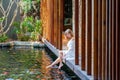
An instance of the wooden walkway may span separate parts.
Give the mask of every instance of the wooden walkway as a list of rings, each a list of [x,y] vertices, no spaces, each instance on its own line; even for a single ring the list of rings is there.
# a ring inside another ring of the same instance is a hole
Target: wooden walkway
[[[88,75],[87,74],[86,72],[81,70],[80,65],[75,65],[75,60],[65,60],[64,63],[77,75],[80,79],[85,80],[93,80],[93,77]],[[55,48],[57,47],[55,47],[50,43],[46,40],[44,42],[47,47],[57,56],[58,56],[58,50]]]

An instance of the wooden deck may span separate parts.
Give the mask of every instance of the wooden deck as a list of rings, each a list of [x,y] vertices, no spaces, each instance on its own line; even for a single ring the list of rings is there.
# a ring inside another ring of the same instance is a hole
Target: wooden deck
[[[82,71],[80,65],[75,65],[75,60],[65,60],[64,63],[77,75],[80,79],[85,80],[93,80],[93,77],[88,75],[87,74],[85,71]],[[58,51],[56,47],[55,47],[46,40],[44,41],[46,42],[44,42],[47,47],[57,56],[58,56]]]

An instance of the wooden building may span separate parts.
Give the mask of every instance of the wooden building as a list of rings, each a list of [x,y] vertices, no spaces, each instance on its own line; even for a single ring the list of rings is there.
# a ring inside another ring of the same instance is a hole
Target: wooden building
[[[120,80],[120,30],[120,4],[120,0],[41,0],[41,18],[43,22],[43,36],[53,45],[58,49],[62,49],[63,45],[64,45],[62,41],[63,41],[62,33],[66,28],[65,21],[68,21],[69,26],[68,24],[67,28],[72,28],[75,34],[75,39],[76,43],[75,44],[76,48],[75,59],[75,65],[79,65],[82,71],[85,71],[87,75],[93,76],[93,80]],[[72,20],[72,23],[70,23],[70,20]],[[80,57],[82,59],[79,59],[79,55]]]

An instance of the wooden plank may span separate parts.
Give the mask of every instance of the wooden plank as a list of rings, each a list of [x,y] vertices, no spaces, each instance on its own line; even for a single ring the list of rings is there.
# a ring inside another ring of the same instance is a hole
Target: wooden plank
[[[64,23],[64,0],[59,0],[59,49],[62,49],[62,34]]]
[[[53,45],[54,43],[54,0],[51,0],[50,3],[50,24],[51,36],[51,41],[50,41]]]
[[[109,17],[110,13],[110,8],[109,10],[110,6],[110,3],[109,5],[110,1],[111,0],[106,0],[106,51],[105,64],[105,79],[108,80],[109,80],[109,74],[108,76],[109,72],[109,64],[108,64],[110,60],[109,61],[110,55],[110,51],[109,48],[111,47],[110,43],[111,45],[110,40],[111,42],[110,37],[110,27],[111,27],[109,23],[110,19],[110,15]]]
[[[115,39],[116,43],[115,41],[116,46],[115,44],[116,48],[116,52],[115,59],[116,57],[115,62],[115,66],[116,64],[115,68],[116,68],[115,72],[116,76],[115,75],[116,80],[120,80],[118,78],[118,72],[117,74],[118,68],[118,61],[117,63],[118,57],[118,1],[120,0],[116,0],[116,17],[115,15],[116,19],[116,27],[115,25],[116,29],[116,34],[115,32],[116,36],[116,41]]]
[[[86,0],[86,31],[87,29],[86,34],[86,70],[88,75],[91,75],[91,70],[92,72],[91,67],[92,69],[91,65],[92,66],[91,64],[92,60],[91,62],[92,57],[91,53],[92,54],[91,50],[92,50],[91,46],[92,47],[91,43],[92,39],[91,36],[92,38],[92,31],[91,33],[92,29],[91,31],[92,27],[92,21],[91,23],[92,19],[91,21],[92,17],[90,16],[92,16],[91,12],[92,14],[91,10],[92,11],[91,7],[92,5],[92,0]]]
[[[75,0],[75,64],[78,65],[79,65],[79,6],[78,3],[79,5],[79,0]]]
[[[92,55],[93,61],[93,65],[92,63],[93,67],[93,75],[95,80],[99,79],[98,78],[98,0],[93,0],[92,4],[93,2],[92,7],[92,34],[93,32],[92,37],[92,43],[93,41],[92,46],[92,51],[93,57]]]
[[[58,48],[58,43],[57,45],[58,41],[58,32],[57,34],[58,30],[58,3],[57,5],[58,0],[54,0],[54,46]]]
[[[85,15],[86,11],[86,10],[85,6],[86,8],[85,1],[86,0],[82,0],[82,18],[81,22],[82,20],[81,33],[81,49],[82,47],[81,52],[81,69],[84,70],[85,70],[85,66],[86,62],[85,59],[86,61],[85,56],[85,46],[86,48],[85,44],[85,40],[86,28],[86,23],[85,25],[86,21],[85,23],[86,19],[85,21],[86,17]]]
[[[115,24],[116,20],[116,15],[115,17],[116,13],[116,0],[112,0],[112,53],[111,51],[112,60],[111,67],[112,65],[111,69],[111,73],[112,77],[111,75],[111,80],[117,80],[115,78],[116,72],[115,74],[115,69],[116,65],[114,64],[116,64],[115,60],[116,58],[115,57],[116,53],[115,55],[116,51],[115,48],[116,50],[116,43],[115,45],[116,37],[116,33],[115,35],[116,29],[116,22]]]
[[[106,52],[106,0],[102,0],[102,80],[105,80],[105,58],[106,54],[105,56]]]
[[[120,68],[119,70],[120,66],[120,30],[119,32],[120,28],[120,14],[119,16],[120,12],[120,7],[119,3],[120,5],[120,0],[116,0],[116,80],[120,80]]]
[[[113,26],[114,22],[113,24],[114,19],[113,21],[114,17],[113,19],[113,12],[114,8],[113,10],[113,5],[114,1],[112,4],[112,0],[110,0],[109,3],[109,65],[108,63],[109,68],[108,75],[108,79],[111,80],[113,75],[112,74],[112,67],[114,67],[114,65],[112,65],[112,53],[114,48],[113,45],[114,47],[113,43],[114,39],[113,36],[114,38],[113,34],[113,30],[114,30]],[[113,64],[114,64],[114,63],[113,62]]]
[[[102,67],[101,69],[102,63],[102,0],[98,0],[98,80],[101,80],[102,78]]]

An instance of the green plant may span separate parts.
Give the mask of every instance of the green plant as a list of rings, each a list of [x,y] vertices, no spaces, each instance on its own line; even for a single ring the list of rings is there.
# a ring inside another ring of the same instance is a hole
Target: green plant
[[[42,35],[42,24],[41,20],[36,20],[34,24],[35,26],[34,30],[31,34],[31,39],[34,40],[38,40],[39,36]]]
[[[8,37],[7,38],[6,34],[1,34],[0,37],[0,42],[4,42],[7,41]]]
[[[13,26],[14,24],[14,27],[15,25],[14,30],[17,35],[18,39],[23,41],[34,40],[38,40],[38,36],[42,34],[42,24],[41,20],[36,20],[32,17],[26,17],[23,21],[19,22],[14,22]]]

